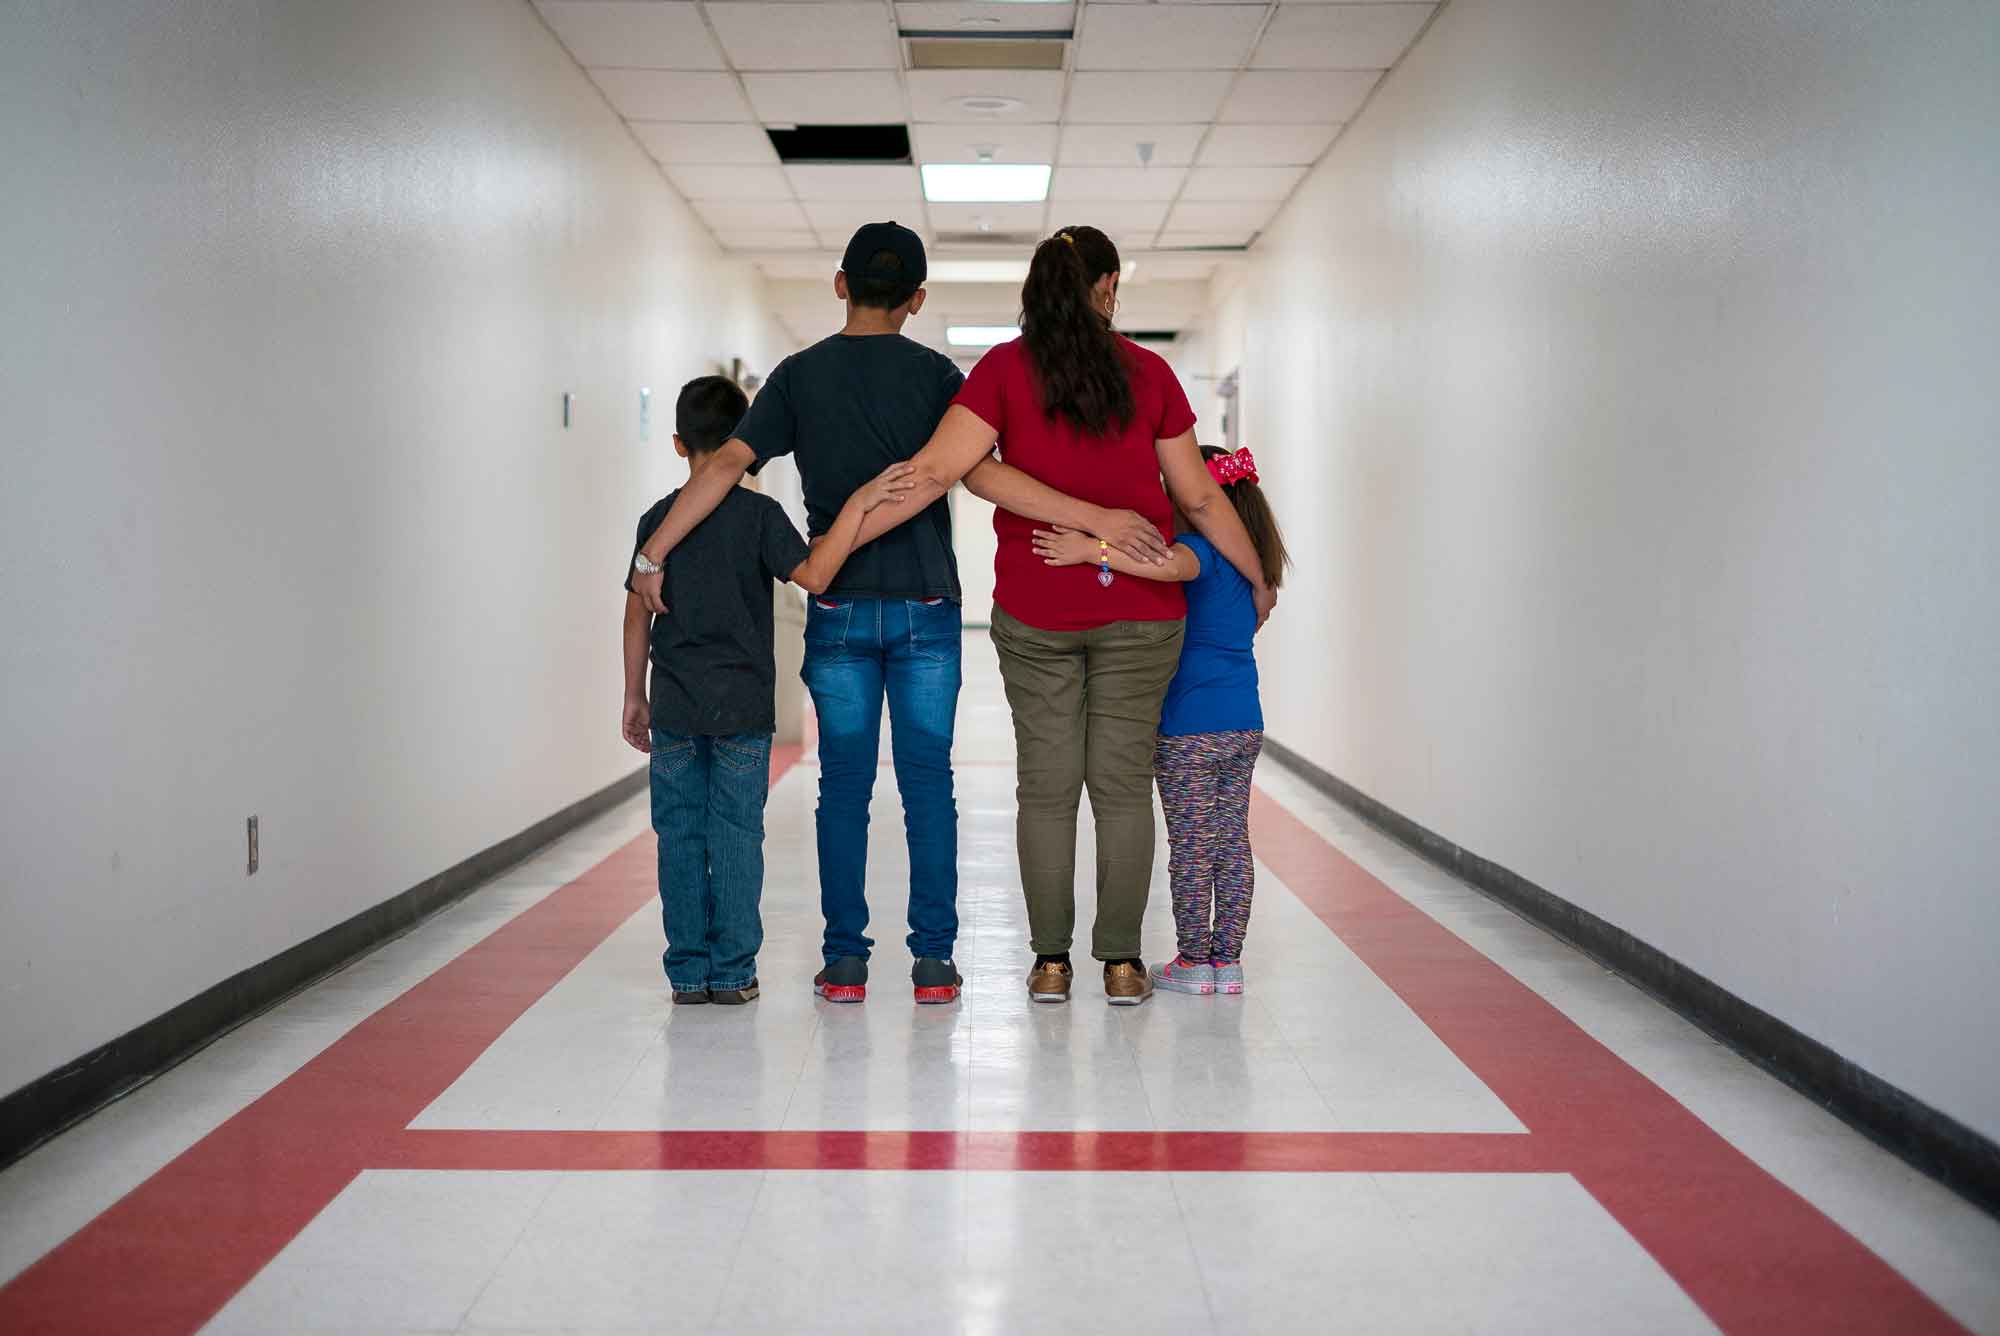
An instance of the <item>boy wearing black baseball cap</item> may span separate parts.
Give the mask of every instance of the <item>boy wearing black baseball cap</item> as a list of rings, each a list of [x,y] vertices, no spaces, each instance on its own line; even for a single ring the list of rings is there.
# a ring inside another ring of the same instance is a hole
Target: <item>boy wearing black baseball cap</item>
[[[814,979],[817,992],[833,1001],[862,1001],[871,946],[865,885],[867,827],[885,697],[891,717],[896,779],[904,801],[911,873],[908,916],[916,1001],[950,1002],[962,983],[952,961],[957,929],[956,816],[950,755],[960,681],[961,597],[948,504],[941,500],[884,539],[856,551],[824,594],[809,600],[804,675],[818,714],[821,771],[818,840],[826,968]],[[852,236],[833,286],[848,315],[841,331],[778,364],[722,451],[682,492],[639,554],[654,566],[728,495],[742,476],[781,454],[797,456],[811,534],[825,533],[851,494],[890,466],[907,460],[926,444],[964,379],[952,361],[900,334],[905,322],[922,307],[927,266],[923,242],[911,229],[887,221],[865,225]],[[658,585],[635,575],[633,590],[658,611]]]

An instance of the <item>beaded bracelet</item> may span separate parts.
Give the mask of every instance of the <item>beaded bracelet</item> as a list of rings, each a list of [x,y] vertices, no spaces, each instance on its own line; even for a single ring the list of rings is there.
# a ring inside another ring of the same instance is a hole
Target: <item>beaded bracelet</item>
[[[1113,583],[1114,577],[1109,564],[1109,545],[1107,540],[1099,539],[1099,566],[1097,578],[1100,585],[1107,587]]]

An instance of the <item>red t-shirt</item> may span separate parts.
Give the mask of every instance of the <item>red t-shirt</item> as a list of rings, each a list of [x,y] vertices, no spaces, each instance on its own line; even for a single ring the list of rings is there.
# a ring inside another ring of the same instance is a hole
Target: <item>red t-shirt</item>
[[[1126,428],[1092,438],[1065,418],[1049,419],[1025,346],[1020,339],[994,346],[983,356],[954,400],[997,430],[999,452],[1006,463],[1071,497],[1109,508],[1130,509],[1154,521],[1164,538],[1171,542],[1173,511],[1161,478],[1156,442],[1186,433],[1197,420],[1178,381],[1164,358],[1120,337],[1134,395],[1135,414]],[[996,512],[995,604],[1020,622],[1047,631],[1085,631],[1123,620],[1154,621],[1183,619],[1187,611],[1181,584],[1115,573],[1110,587],[1100,586],[1096,564],[1051,568],[1033,552],[1032,535],[1037,523],[1002,509]]]

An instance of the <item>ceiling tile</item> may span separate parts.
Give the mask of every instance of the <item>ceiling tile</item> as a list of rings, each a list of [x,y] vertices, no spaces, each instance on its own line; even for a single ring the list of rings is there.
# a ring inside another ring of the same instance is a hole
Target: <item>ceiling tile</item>
[[[676,165],[666,169],[669,179],[684,196],[692,200],[788,200],[792,198],[791,186],[783,170],[774,166]]]
[[[726,164],[775,165],[778,159],[763,129],[753,123],[731,124],[638,121],[632,123],[632,130],[657,160],[664,164]]]
[[[1239,247],[1248,245],[1256,234],[1257,229],[1245,228],[1234,231],[1188,232],[1164,231],[1155,239],[1154,246],[1161,250],[1185,248]]]
[[[895,33],[879,4],[829,3],[737,3],[713,5],[707,12],[731,64],[740,71],[894,69],[900,64]]]
[[[802,200],[802,206],[815,231],[838,233],[840,246],[844,246],[851,233],[867,222],[896,221],[921,233],[928,230],[924,220],[922,207],[907,200],[837,200]]]
[[[912,119],[922,122],[945,123],[1047,123],[1059,120],[1064,76],[1061,71],[1007,70],[917,70],[905,74],[910,97]],[[1000,112],[973,110],[959,104],[958,99],[966,97],[1005,98],[1022,105]]]
[[[1159,229],[1165,221],[1169,206],[1168,202],[1087,201],[1067,204],[1059,201],[1050,205],[1051,232],[1068,225],[1095,226],[1118,239],[1125,233],[1150,233]]]
[[[928,234],[930,230],[923,213],[923,207],[906,201],[838,201],[807,201],[802,206],[823,246],[836,251],[843,250],[854,232],[864,224],[885,221],[896,221],[922,234]]]
[[[725,65],[695,5],[657,3],[651,0],[542,0],[536,7],[578,63],[587,67],[600,66],[663,69],[723,69]]]
[[[1433,4],[1282,4],[1274,17],[1251,63],[1256,68],[1297,69],[1383,69],[1393,66],[1429,18]]]
[[[1302,166],[1210,166],[1193,168],[1189,173],[1182,199],[1209,201],[1282,201],[1288,197],[1306,171]]]
[[[692,205],[698,215],[719,233],[734,231],[786,232],[805,232],[810,230],[803,214],[797,205],[789,201],[694,201]]]
[[[937,233],[990,231],[1007,233],[1016,232],[1039,234],[1043,231],[1044,204],[932,204],[928,206],[931,223]]]
[[[596,68],[587,71],[614,108],[628,120],[695,122],[740,122],[754,119],[732,74]]]
[[[1319,159],[1340,129],[1339,125],[1216,125],[1210,131],[1197,160],[1204,165],[1310,165]]]
[[[1166,225],[1166,232],[1218,232],[1253,231],[1265,225],[1276,211],[1277,202],[1243,201],[1183,201],[1174,206]]]
[[[1078,72],[1072,76],[1065,121],[1083,124],[1163,124],[1213,120],[1233,75],[1222,71],[1166,72]]]
[[[795,251],[806,252],[818,250],[820,242],[811,231],[773,231],[721,229],[718,237],[726,249],[737,251]]]
[[[972,163],[986,160],[979,155],[982,149],[991,151],[991,161],[1002,163],[1054,163],[1058,129],[1055,124],[985,124],[922,124],[911,126],[914,153],[919,162],[946,163]]]
[[[1136,263],[1131,284],[1135,286],[1159,280],[1194,281],[1206,279],[1212,275],[1220,262],[1215,256],[1165,254],[1140,251],[1136,253],[1127,253],[1122,257]]]
[[[1081,167],[1066,166],[1056,169],[1050,193],[1051,199],[1060,202],[1089,201],[1171,201],[1179,192],[1188,169],[1177,167]]]
[[[1141,164],[1137,146],[1143,142],[1153,144],[1152,166],[1181,166],[1191,162],[1207,126],[1191,124],[1115,125],[1066,124],[1062,127],[1058,161],[1065,165],[1102,166],[1133,166]]]
[[[1088,202],[1070,205],[1058,203],[1050,205],[1048,232],[1053,233],[1064,227],[1081,225],[1095,227],[1106,233],[1124,253],[1148,246],[1163,223],[1169,206],[1166,202],[1136,203]]]
[[[1328,71],[1248,71],[1239,77],[1218,119],[1230,123],[1302,124],[1350,120],[1380,77],[1380,71]]]
[[[1247,58],[1265,14],[1264,7],[1250,5],[1088,5],[1073,60],[1075,70],[1237,69]]]
[[[758,119],[769,125],[826,124],[878,124],[901,123],[907,120],[903,95],[895,73],[888,71],[749,73],[742,78]]]
[[[998,3],[962,3],[950,1],[923,0],[916,3],[900,3],[895,6],[899,26],[906,30],[929,31],[962,31],[971,36],[984,32],[1059,31],[1072,29],[1075,19],[1075,6],[1068,4],[1024,4],[1014,0]]]
[[[904,201],[905,212],[916,213],[922,199],[916,167],[908,166],[854,165],[843,164],[821,165],[788,165],[785,170],[800,200]]]

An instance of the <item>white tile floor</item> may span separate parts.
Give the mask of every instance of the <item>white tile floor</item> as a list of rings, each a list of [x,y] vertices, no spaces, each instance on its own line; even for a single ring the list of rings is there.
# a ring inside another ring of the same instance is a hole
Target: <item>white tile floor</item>
[[[1565,1174],[1089,1173],[974,1171],[444,1172],[365,1172],[213,1319],[210,1332],[1071,1331],[1107,1322],[1179,1331],[1674,1332],[1712,1330],[1705,1316],[1595,1200]],[[1032,1008],[1022,996],[1024,921],[1012,868],[1011,748],[988,645],[973,636],[959,727],[964,1000],[953,1008],[910,1007],[897,897],[877,898],[877,967],[867,1006],[836,1009],[809,997],[819,938],[810,819],[817,772],[801,765],[772,793],[762,1000],[745,1009],[668,1010],[658,970],[658,918],[642,909],[541,999],[412,1124],[425,1129],[774,1129],[1521,1133],[1513,1114],[1266,869],[1247,955],[1252,989],[1239,1001],[1163,996],[1135,1011],[1103,1008],[1087,972],[1070,1008]],[[1308,825],[1541,995],[1885,1258],[1973,1330],[2000,1333],[2000,1227],[1585,960],[1377,835],[1268,761],[1258,781]],[[0,1282],[10,1277],[372,1012],[646,827],[637,801],[569,837],[419,930],[236,1033],[0,1175]],[[892,888],[905,877],[893,784],[885,769],[876,806],[871,881]],[[1147,945],[1169,949],[1163,857]]]

